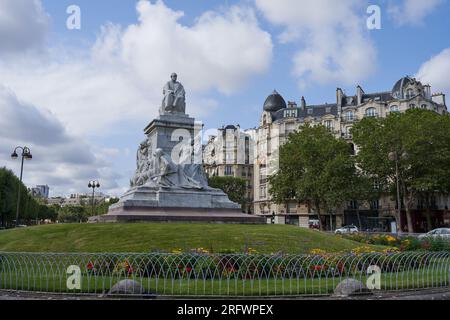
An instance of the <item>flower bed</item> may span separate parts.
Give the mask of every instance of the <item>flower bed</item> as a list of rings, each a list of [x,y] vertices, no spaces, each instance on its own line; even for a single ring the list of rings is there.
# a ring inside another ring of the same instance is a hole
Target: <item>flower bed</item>
[[[435,252],[446,251],[450,251],[450,241],[442,238],[430,238],[420,239],[416,237],[409,236],[403,237],[392,235],[383,235],[377,234],[373,235],[367,234],[347,234],[345,235],[339,235],[340,237],[351,240],[359,242],[366,244],[375,245],[381,245],[393,247],[398,248],[399,251],[430,251]]]

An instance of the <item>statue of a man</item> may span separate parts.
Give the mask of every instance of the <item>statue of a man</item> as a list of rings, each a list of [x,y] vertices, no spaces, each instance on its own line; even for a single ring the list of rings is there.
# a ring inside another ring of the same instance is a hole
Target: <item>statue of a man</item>
[[[167,82],[163,89],[164,98],[162,102],[162,112],[167,112],[171,113],[174,112],[185,113],[185,91],[183,85],[177,81],[177,73],[172,73],[171,77],[171,81]]]

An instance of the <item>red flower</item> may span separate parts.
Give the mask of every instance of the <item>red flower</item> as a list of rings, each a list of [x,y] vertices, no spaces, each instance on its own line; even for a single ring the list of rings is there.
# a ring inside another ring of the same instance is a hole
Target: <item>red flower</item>
[[[192,268],[190,267],[186,267],[186,271],[189,272],[193,271],[192,270]]]
[[[311,266],[311,270],[315,271],[319,271],[322,270],[323,267],[319,265],[315,265],[317,266]]]
[[[89,262],[87,265],[87,269],[90,270],[92,270],[94,268],[94,264],[93,266],[92,262]]]

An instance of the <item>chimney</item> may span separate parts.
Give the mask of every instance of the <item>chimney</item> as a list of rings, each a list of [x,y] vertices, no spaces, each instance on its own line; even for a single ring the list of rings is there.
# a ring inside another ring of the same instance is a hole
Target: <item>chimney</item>
[[[428,84],[424,86],[425,98],[427,99],[431,99],[431,86]]]
[[[300,105],[301,110],[305,110],[306,108],[306,101],[304,97],[305,96],[302,96],[301,101],[301,107]]]
[[[338,108],[341,108],[342,107],[343,97],[344,99],[344,94],[341,88],[337,88],[336,92],[336,96],[337,104]]]
[[[357,100],[357,104],[360,105],[362,104],[362,99],[364,92],[360,85],[358,85],[356,90]]]

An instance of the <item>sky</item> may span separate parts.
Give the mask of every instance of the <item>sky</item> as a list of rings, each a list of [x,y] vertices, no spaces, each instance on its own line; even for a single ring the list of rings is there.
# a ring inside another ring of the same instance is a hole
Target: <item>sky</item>
[[[450,0],[227,0],[165,0],[0,0],[0,164],[19,174],[20,162],[9,159],[15,146],[29,146],[34,160],[25,163],[24,182],[29,187],[39,184],[49,184],[51,196],[88,192],[87,183],[95,178],[101,182],[101,192],[117,197],[127,190],[136,165],[136,148],[145,138],[143,130],[157,115],[162,98],[162,88],[173,71],[177,73],[187,92],[187,113],[204,123],[205,136],[224,125],[238,124],[244,129],[258,126],[264,100],[275,88],[288,101],[299,101],[303,95],[308,104],[334,103],[337,86],[353,95],[358,84],[367,92],[389,91],[397,80],[409,74],[431,85],[433,92],[450,93]],[[68,28],[75,23],[73,5],[80,9],[79,28]],[[368,28],[368,21],[380,23],[378,28]]]

